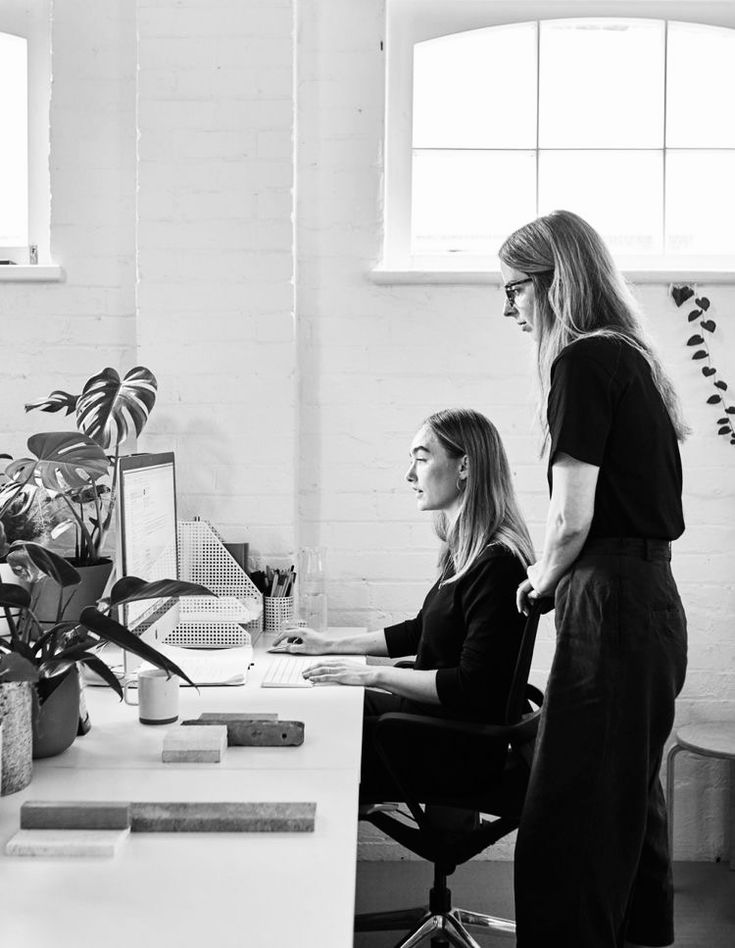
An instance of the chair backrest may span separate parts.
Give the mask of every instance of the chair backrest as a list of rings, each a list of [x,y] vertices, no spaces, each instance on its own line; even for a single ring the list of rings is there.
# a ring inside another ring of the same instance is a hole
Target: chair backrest
[[[505,710],[505,724],[514,724],[520,721],[526,708],[526,690],[539,622],[542,611],[541,603],[535,602],[532,607],[525,624],[520,647]]]

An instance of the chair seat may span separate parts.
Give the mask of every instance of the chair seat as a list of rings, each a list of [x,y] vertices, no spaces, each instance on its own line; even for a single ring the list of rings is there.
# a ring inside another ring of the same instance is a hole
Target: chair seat
[[[669,849],[673,858],[675,786],[675,760],[679,753],[683,751],[707,757],[729,760],[730,774],[731,823],[730,828],[730,868],[735,871],[735,721],[715,721],[699,724],[683,726],[676,731],[674,743],[667,754],[667,774],[666,797],[668,819]]]
[[[713,722],[702,724],[683,726],[676,731],[676,742],[684,748],[702,755],[728,759],[735,759],[735,721],[728,722]]]

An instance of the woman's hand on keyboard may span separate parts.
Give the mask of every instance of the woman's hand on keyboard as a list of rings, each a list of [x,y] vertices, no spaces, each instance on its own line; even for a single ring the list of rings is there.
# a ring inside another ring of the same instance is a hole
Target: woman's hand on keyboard
[[[362,664],[354,663],[348,661],[332,661],[311,665],[302,672],[303,677],[317,684],[336,684],[369,687],[374,684],[375,676],[375,667]]]
[[[283,628],[277,635],[271,647],[286,646],[284,650],[292,654],[320,655],[328,652],[333,641],[326,635],[308,627]]]

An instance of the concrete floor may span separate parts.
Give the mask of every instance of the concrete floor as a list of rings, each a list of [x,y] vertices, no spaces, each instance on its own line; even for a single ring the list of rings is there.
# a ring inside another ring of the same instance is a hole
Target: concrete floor
[[[730,871],[726,864],[700,863],[676,863],[674,869],[676,893],[676,948],[733,948],[735,944],[735,871]],[[359,862],[357,870],[356,912],[380,911],[417,906],[425,904],[431,880],[431,868],[426,862]],[[454,904],[460,907],[482,911],[509,918],[514,917],[512,891],[512,864],[508,862],[483,862],[470,863],[459,868],[450,881]],[[355,935],[354,948],[393,948],[400,939],[402,933],[359,933]],[[515,940],[510,936],[479,934],[473,929],[472,934],[483,948],[512,948]]]

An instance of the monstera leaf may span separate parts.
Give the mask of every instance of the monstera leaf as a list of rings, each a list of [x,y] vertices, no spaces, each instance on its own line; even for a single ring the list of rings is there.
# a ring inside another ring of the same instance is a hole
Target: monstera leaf
[[[77,426],[105,450],[118,446],[133,433],[140,435],[156,400],[157,382],[154,375],[146,367],[138,366],[129,371],[122,380],[113,368],[107,367],[88,381],[76,403]]]
[[[62,390],[54,390],[47,398],[31,403],[25,404],[25,411],[28,412],[35,409],[40,409],[41,411],[53,413],[64,410],[67,416],[75,410],[78,397]]]
[[[101,447],[85,435],[77,432],[49,432],[30,436],[27,447],[36,458],[24,458],[10,463],[5,472],[7,477],[20,484],[31,482],[42,485],[48,490],[65,493],[85,487],[109,472],[109,461]]]

